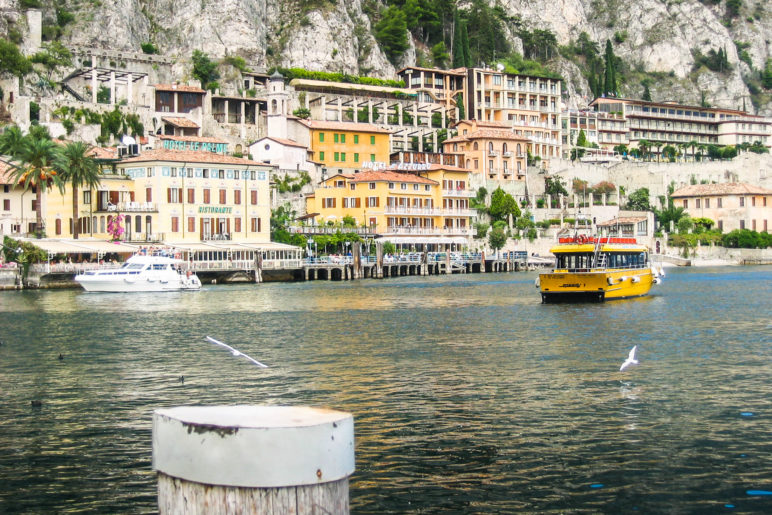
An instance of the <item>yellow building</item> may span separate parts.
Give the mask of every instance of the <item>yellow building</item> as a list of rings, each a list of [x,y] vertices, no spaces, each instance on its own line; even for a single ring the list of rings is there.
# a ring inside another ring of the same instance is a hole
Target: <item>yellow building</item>
[[[98,191],[81,191],[79,201],[81,235],[87,237],[110,239],[107,226],[118,214],[123,216],[124,240],[172,243],[211,240],[228,240],[259,243],[270,242],[270,191],[269,182],[272,166],[245,159],[208,152],[157,149],[144,151],[138,155],[111,162],[103,159],[103,175]],[[67,238],[72,236],[72,193],[68,186],[63,195],[57,189],[47,192],[45,206],[46,231],[49,238]]]
[[[487,179],[504,182],[524,180],[527,166],[527,151],[529,147],[529,140],[516,134],[508,123],[469,120],[457,123],[455,127],[458,133],[455,137],[447,139],[443,144],[445,153],[462,154],[465,167],[475,173],[481,174]]]
[[[474,211],[469,208],[469,200],[473,193],[469,186],[469,170],[443,165],[427,165],[405,164],[407,171],[396,168],[380,170],[366,170],[353,174],[337,174],[323,181],[313,195],[307,198],[307,213],[315,215],[319,224],[351,217],[361,226],[367,226],[375,233],[394,243],[401,243],[434,245],[465,244],[471,234]]]
[[[311,120],[301,122],[310,129],[310,146],[312,153],[311,160],[322,163],[324,173],[326,168],[328,175],[356,171],[366,162],[388,162],[390,150],[390,131],[367,123],[339,122],[334,122]]]
[[[681,207],[691,218],[707,218],[715,221],[717,229],[727,232],[737,229],[747,229],[759,232],[769,232],[770,228],[769,222],[772,218],[772,191],[761,187],[743,183],[725,183],[721,184],[699,184],[685,186],[673,192],[671,196],[675,207]]]

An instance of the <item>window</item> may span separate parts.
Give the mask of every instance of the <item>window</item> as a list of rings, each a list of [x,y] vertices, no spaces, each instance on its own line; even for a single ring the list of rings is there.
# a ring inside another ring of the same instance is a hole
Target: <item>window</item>
[[[701,206],[701,199],[697,198],[696,200],[695,198],[695,208],[699,209]]]
[[[367,200],[367,207],[378,207],[379,205],[379,198],[377,197],[368,197]]]
[[[324,198],[323,201],[323,207],[326,208],[335,208],[336,206],[336,199],[334,198]]]
[[[195,232],[195,217],[191,217],[188,217],[188,232]]]
[[[375,162],[375,154],[370,154],[370,160],[371,162]]]
[[[234,232],[238,233],[241,232],[241,219],[242,218],[238,217],[234,219]]]
[[[371,145],[375,145],[375,137],[376,136],[372,135],[370,137],[370,143]]]
[[[188,188],[187,193],[187,202],[191,204],[195,204],[195,189],[193,188]]]
[[[754,207],[755,207],[756,203],[756,197],[751,197],[751,206]]]
[[[718,198],[717,199],[717,206],[718,208],[722,208],[722,198],[720,197]]]
[[[339,135],[338,133],[334,133],[334,143],[339,143]]]
[[[354,162],[357,163],[359,162],[359,153],[354,153]]]
[[[335,152],[334,155],[334,161],[336,162],[340,161],[340,154],[339,152]]]
[[[11,203],[10,199],[4,199],[3,203],[3,207],[4,211],[10,211],[11,209]]]
[[[340,160],[341,162],[345,162],[346,160],[346,156],[345,152],[341,152],[340,155]]]
[[[744,207],[745,205],[745,199],[744,197],[740,197],[739,199],[739,203],[740,207]]]
[[[152,167],[148,167],[147,170],[147,177],[152,177],[154,176],[153,172],[153,168]]]
[[[360,135],[356,134],[354,136],[354,144],[358,144],[359,142],[359,136]]]
[[[203,169],[203,178],[209,178],[209,170],[207,169]]]
[[[260,232],[261,228],[261,222],[260,218],[254,217],[250,219],[251,225],[251,232]]]
[[[401,189],[403,190],[407,190],[407,184],[405,183],[401,183]]]
[[[425,191],[431,191],[431,189],[430,184],[429,186],[428,184],[424,186]]]
[[[345,143],[346,141],[345,134],[340,134],[340,141],[341,143]]]
[[[208,189],[204,189],[203,192],[203,203],[205,204],[209,204],[210,202],[210,190]]]
[[[745,229],[745,220],[740,220],[740,229]]]
[[[146,188],[146,202],[152,202],[152,188],[148,188],[150,187]]]
[[[319,153],[319,157],[320,161],[324,161],[325,157],[325,155],[324,151],[320,151]]]
[[[61,235],[62,227],[61,219],[56,219],[55,224],[55,234],[57,235]]]
[[[413,184],[413,190],[418,191],[419,189],[419,184]]]
[[[684,209],[688,209],[688,199],[684,199],[683,202],[683,207]]]
[[[170,176],[174,178],[178,177],[177,176],[177,169],[176,167],[172,167],[170,170]]]
[[[718,227],[719,231],[723,231],[723,222],[722,220],[718,220]]]
[[[710,200],[711,199],[707,198],[705,200],[705,208],[710,208]]]
[[[321,132],[319,134],[319,142],[324,142],[324,140],[325,134]]]
[[[369,185],[369,189],[374,190],[372,189],[376,189],[376,183],[374,182],[370,182]]]
[[[83,203],[86,204],[90,204],[92,196],[91,195],[92,192],[90,191],[83,191]]]
[[[391,182],[389,183],[388,184],[388,189],[390,189],[391,190],[395,188],[395,183]]]
[[[218,178],[223,179],[225,179],[225,170],[219,170],[218,173]]]
[[[235,190],[234,193],[234,204],[236,205],[240,205],[241,203],[241,190]]]
[[[258,203],[258,191],[256,190],[251,190],[250,193],[250,199],[251,205],[257,205]]]
[[[219,192],[219,203],[221,204],[225,204],[227,203],[226,194],[227,196],[227,191],[224,189],[220,189]]]
[[[171,217],[171,231],[177,233],[175,232],[179,232],[179,218],[175,216]]]
[[[181,188],[167,188],[167,203],[181,203]]]

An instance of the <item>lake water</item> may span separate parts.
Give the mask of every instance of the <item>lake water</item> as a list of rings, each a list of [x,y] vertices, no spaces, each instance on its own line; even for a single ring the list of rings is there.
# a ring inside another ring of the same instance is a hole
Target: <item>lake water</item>
[[[151,468],[152,411],[163,406],[228,404],[308,405],[350,411],[355,419],[356,471],[350,482],[353,513],[508,512],[772,512],[772,495],[749,495],[748,490],[772,491],[772,267],[669,269],[665,282],[647,297],[599,304],[541,305],[532,273],[456,275],[355,281],[210,286],[199,292],[152,294],[87,294],[78,290],[2,292],[0,300],[0,513],[135,513],[156,511],[155,475]],[[203,340],[212,335],[271,366],[262,370]],[[631,347],[638,344],[641,365],[619,374],[618,369]]]

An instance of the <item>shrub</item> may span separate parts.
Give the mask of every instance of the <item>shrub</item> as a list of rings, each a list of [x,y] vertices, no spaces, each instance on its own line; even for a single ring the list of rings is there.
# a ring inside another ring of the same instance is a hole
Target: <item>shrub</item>
[[[146,54],[159,54],[158,49],[154,44],[150,42],[145,42],[147,43],[142,43],[141,46],[142,51]]]

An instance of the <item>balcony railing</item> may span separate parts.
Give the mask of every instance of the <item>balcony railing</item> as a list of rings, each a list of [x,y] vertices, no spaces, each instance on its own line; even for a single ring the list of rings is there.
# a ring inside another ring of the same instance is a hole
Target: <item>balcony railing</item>
[[[456,228],[450,227],[437,228],[437,227],[432,228],[414,227],[390,226],[384,232],[385,235],[434,235],[438,236],[443,235],[456,235],[467,236],[473,234],[473,229],[466,227],[460,227]]]
[[[116,212],[158,212],[158,207],[156,203],[148,202],[120,202],[117,204],[113,204],[108,202],[106,206],[98,207],[97,212],[101,211]]]
[[[384,214],[389,215],[406,215],[429,216],[458,216],[467,217],[476,215],[475,211],[468,209],[427,208],[416,208],[396,206],[386,206]]]
[[[498,151],[493,150],[489,150],[488,152],[488,156],[495,157],[499,155]]]
[[[442,197],[472,197],[476,195],[472,190],[466,189],[452,189],[448,190],[444,189],[442,191]]]

